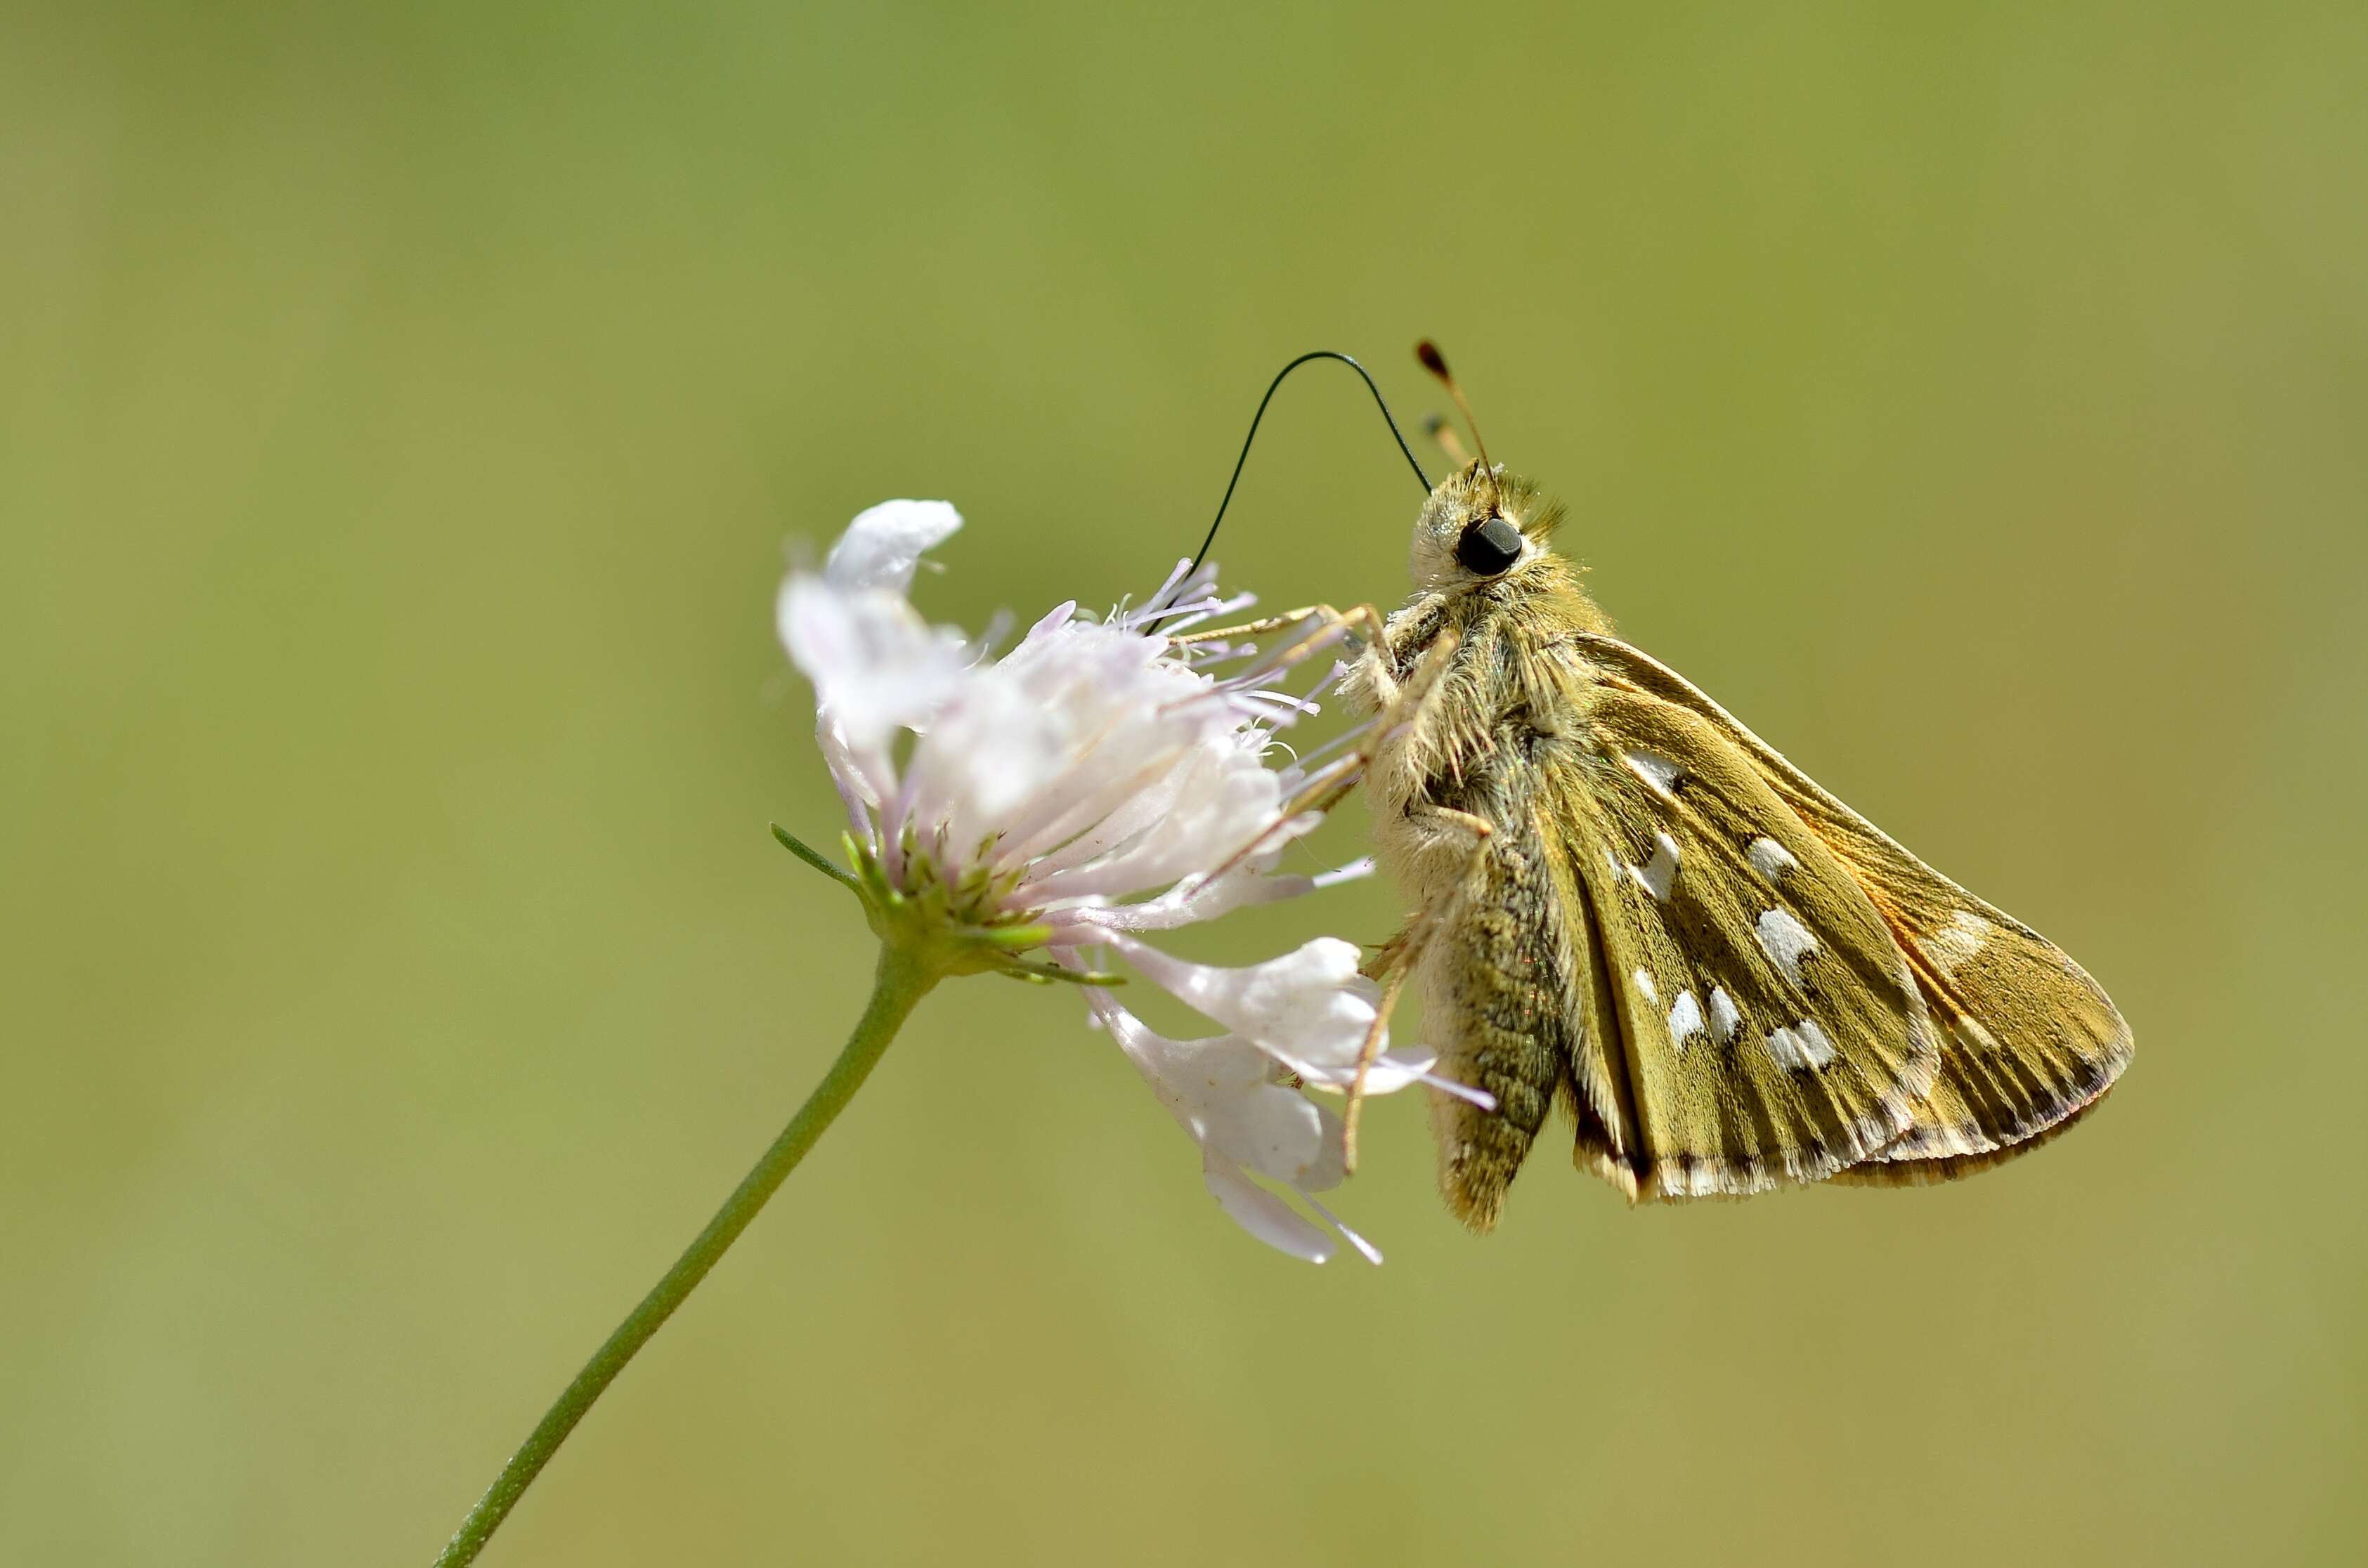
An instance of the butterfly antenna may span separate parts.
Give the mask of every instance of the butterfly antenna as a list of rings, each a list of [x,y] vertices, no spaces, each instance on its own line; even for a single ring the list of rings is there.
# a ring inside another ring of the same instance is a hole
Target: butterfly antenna
[[[1239,480],[1266,408],[1285,379],[1300,366],[1320,358],[1337,360],[1351,368],[1366,384],[1400,449],[1428,496],[1431,486],[1397,425],[1374,381],[1359,361],[1344,353],[1327,350],[1308,351],[1289,362],[1277,373],[1258,403],[1235,465],[1210,528],[1185,575],[1196,572],[1213,540]]]
[[[1488,476],[1493,494],[1496,490],[1495,470],[1487,456],[1485,442],[1468,402],[1437,346],[1428,338],[1417,343],[1416,353],[1423,367],[1442,383],[1461,412],[1478,449],[1482,471]]]
[[[1473,460],[1446,415],[1434,412],[1426,415],[1423,423],[1425,431],[1458,468],[1469,467]]]

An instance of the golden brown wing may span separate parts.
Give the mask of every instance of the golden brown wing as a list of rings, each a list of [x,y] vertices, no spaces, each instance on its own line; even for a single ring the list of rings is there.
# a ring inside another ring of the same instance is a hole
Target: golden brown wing
[[[1748,753],[1709,716],[1639,689],[1612,671],[1594,684],[1577,736],[1553,742],[1532,766],[1540,819],[1552,822],[1600,946],[1637,1128],[1637,1195],[1656,1199],[1741,1195],[1785,1183],[1814,1183],[1874,1154],[1912,1125],[1915,1107],[1931,1086],[1941,1043],[1911,961],[1850,868],[1779,796]]]
[[[1674,672],[1615,639],[1579,632],[1569,643],[1600,680],[1600,722],[1620,734],[1674,711],[1719,739],[1712,753],[1741,758],[1824,855],[1845,869],[1905,955],[1930,1013],[1946,1034],[1934,1082],[1913,1101],[1909,1124],[1851,1171],[1848,1180],[1884,1184],[1926,1182],[1971,1174],[2047,1141],[2104,1094],[2133,1055],[2131,1031],[2100,986],[2067,956],[2035,932],[1937,873],[1828,793]]]

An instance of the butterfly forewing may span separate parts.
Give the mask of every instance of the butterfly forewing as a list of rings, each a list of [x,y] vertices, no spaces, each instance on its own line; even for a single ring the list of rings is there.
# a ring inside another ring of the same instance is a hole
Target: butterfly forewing
[[[1784,1182],[1815,1182],[1875,1153],[1912,1125],[1913,1109],[1931,1085],[1941,1042],[1909,960],[1850,870],[1780,800],[1748,757],[1701,715],[1609,682],[1588,706],[1588,742],[1544,770],[1549,807],[1563,824],[1617,1000],[1613,1017],[1641,1126],[1640,1196],[1674,1199],[1752,1192]]]
[[[1909,1119],[1899,1134],[1847,1174],[1852,1181],[1888,1183],[1940,1180],[1987,1167],[2061,1130],[2105,1091],[2131,1058],[2131,1032],[2101,989],[2063,952],[2031,929],[1941,876],[1830,795],[1675,673],[1611,638],[1580,632],[1572,646],[1595,670],[1604,694],[1598,710],[1615,732],[1666,713],[1683,713],[1708,747],[1760,779],[1795,838],[1774,835],[1794,855],[1804,838],[1854,883],[1904,956],[1941,1040],[1936,1076],[1911,1106]]]
[[[1958,909],[1936,934],[1908,938],[1935,1015],[1948,1023],[1940,1077],[1917,1108],[1912,1127],[1869,1161],[1842,1175],[1854,1181],[1875,1184],[1919,1183],[1968,1175],[2038,1145],[2071,1125],[2112,1085],[2132,1053],[2129,1029],[2100,989],[2061,951],[2000,913],[1979,905],[1987,913]]]

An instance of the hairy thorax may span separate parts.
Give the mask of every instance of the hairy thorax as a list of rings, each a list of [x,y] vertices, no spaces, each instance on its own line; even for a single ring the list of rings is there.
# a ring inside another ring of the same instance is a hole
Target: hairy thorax
[[[1384,647],[1352,665],[1342,687],[1347,704],[1358,715],[1383,713],[1384,729],[1366,778],[1380,862],[1422,908],[1459,900],[1464,890],[1457,884],[1471,865],[1472,833],[1441,811],[1500,822],[1514,810],[1523,767],[1542,748],[1581,744],[1590,679],[1564,640],[1569,631],[1600,629],[1605,619],[1574,585],[1530,583],[1516,594],[1500,585],[1419,593],[1387,619]]]

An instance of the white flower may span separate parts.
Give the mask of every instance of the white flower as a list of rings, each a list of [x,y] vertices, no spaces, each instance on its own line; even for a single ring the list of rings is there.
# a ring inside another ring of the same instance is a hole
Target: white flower
[[[1282,957],[1249,968],[1229,969],[1190,963],[1172,958],[1123,933],[1113,933],[1110,941],[1149,977],[1313,1085],[1344,1091],[1353,1082],[1363,1046],[1376,1017],[1380,988],[1359,972],[1357,948],[1338,938],[1320,937]],[[1389,1092],[1426,1078],[1432,1056],[1383,1051],[1369,1064],[1365,1086],[1368,1093]]]
[[[1336,1251],[1331,1234],[1249,1177],[1254,1173],[1293,1191],[1372,1262],[1380,1262],[1380,1253],[1338,1221],[1312,1194],[1338,1185],[1344,1176],[1339,1118],[1285,1085],[1272,1059],[1237,1034],[1179,1041],[1157,1035],[1115,1002],[1110,992],[1097,988],[1087,993],[1096,1016],[1151,1085],[1156,1095],[1201,1146],[1204,1183],[1224,1210],[1258,1239],[1310,1262],[1327,1262]]]
[[[1244,904],[1293,896],[1370,869],[1367,861],[1316,877],[1275,872],[1281,851],[1321,821],[1305,804],[1352,764],[1269,766],[1274,731],[1314,706],[1271,687],[1334,638],[1292,638],[1285,658],[1173,638],[1252,601],[1217,596],[1212,570],[1176,572],[1144,607],[1097,620],[1063,603],[998,660],[951,631],[929,627],[905,600],[918,557],[961,526],[944,502],[893,501],[854,520],[820,574],[792,573],[779,597],[780,631],[792,659],[816,687],[818,739],[849,816],[851,846],[866,886],[936,918],[980,954],[974,966],[1040,978],[1085,979],[1107,949],[1228,1030],[1213,1039],[1180,1041],[1156,1035],[1100,985],[1087,985],[1089,1008],[1202,1148],[1205,1181],[1224,1209],[1259,1239],[1314,1262],[1332,1256],[1331,1237],[1252,1176],[1289,1190],[1338,1228],[1314,1194],[1341,1180],[1339,1120],[1289,1085],[1348,1089],[1370,1036],[1379,1036],[1365,1090],[1380,1094],[1429,1079],[1429,1053],[1387,1050],[1373,983],[1358,973],[1356,948],[1330,937],[1247,970],[1189,963],[1151,947],[1141,935],[1211,919]]]

